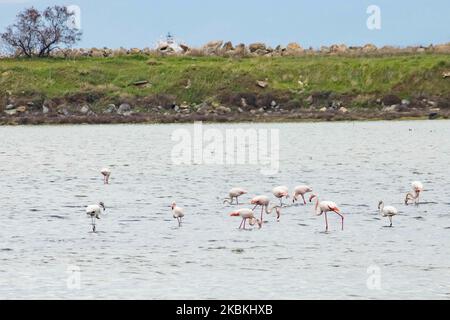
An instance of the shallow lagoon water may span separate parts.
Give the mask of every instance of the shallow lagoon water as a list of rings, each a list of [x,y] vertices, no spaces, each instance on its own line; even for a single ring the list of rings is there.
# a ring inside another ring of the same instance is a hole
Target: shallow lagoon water
[[[208,124],[204,128],[257,128],[280,129],[280,172],[273,175],[262,175],[258,165],[174,165],[171,160],[172,133],[181,127],[192,131],[192,125],[109,125],[0,127],[0,299],[72,298],[179,299],[421,299],[450,299],[450,171],[450,121],[431,121],[253,124]],[[237,206],[222,205],[222,201],[231,187],[242,186],[251,192],[240,200],[247,203],[252,195],[267,194],[277,185],[293,187],[300,184],[311,184],[322,200],[335,200],[345,215],[345,230],[341,232],[339,218],[330,214],[330,232],[324,233],[324,219],[313,215],[313,205],[284,207],[279,224],[271,215],[265,217],[266,223],[261,230],[241,231],[237,229],[241,220],[228,216]],[[97,223],[98,233],[90,233],[90,222],[84,212],[85,205],[105,201],[108,214]],[[413,180],[421,180],[426,188],[419,206],[403,206],[403,199]],[[400,215],[394,218],[394,228],[387,228],[388,221],[377,214],[377,204],[380,199],[399,208]],[[168,208],[173,200],[186,209],[186,217],[182,228],[178,228]],[[112,168],[111,184],[104,186],[98,170],[107,165]],[[374,279],[379,279],[380,289],[366,284]],[[69,285],[79,276],[80,288]],[[72,268],[80,270],[73,278]]]

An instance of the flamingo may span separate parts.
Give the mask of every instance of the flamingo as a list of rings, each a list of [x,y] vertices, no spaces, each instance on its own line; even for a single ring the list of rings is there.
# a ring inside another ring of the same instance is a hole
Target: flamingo
[[[177,206],[175,202],[173,202],[171,206],[173,215],[174,220],[175,219],[177,219],[179,227],[181,227],[182,218],[184,217],[184,212],[183,208]]]
[[[222,203],[226,203],[233,204],[233,201],[235,198],[238,206],[239,204],[238,198],[243,195],[248,193],[247,192],[247,191],[241,188],[234,188],[229,191],[229,198],[225,198],[224,202]]]
[[[384,217],[388,217],[390,221],[390,227],[392,227],[392,217],[398,214],[398,210],[395,207],[391,206],[385,206],[383,201],[380,201],[378,207],[379,210],[381,215]]]
[[[340,215],[340,210],[337,205],[333,202],[329,201],[323,201],[319,202],[319,198],[316,194],[312,194],[310,197],[309,201],[312,202],[312,199],[316,199],[315,209],[314,210],[315,214],[320,216],[324,213],[325,214],[326,230],[327,232],[328,230],[328,224],[327,213],[330,212],[334,212],[340,216],[341,217],[342,225],[342,230],[344,230],[344,217],[341,213]]]
[[[413,191],[406,194],[405,203],[405,205],[409,205],[408,204],[411,199],[417,205],[419,202],[420,193],[424,190],[423,184],[419,181],[415,181],[411,183],[411,184]]]
[[[293,199],[292,201],[293,203],[297,201],[297,197],[300,196],[301,196],[305,205],[306,205],[306,201],[304,196],[305,194],[313,191],[311,187],[305,185],[301,185],[294,188]]]
[[[96,231],[95,219],[100,219],[100,217],[106,210],[105,206],[103,202],[101,202],[97,205],[89,205],[86,209],[86,214],[90,216],[93,230],[93,232],[97,232]]]
[[[288,188],[284,186],[280,186],[275,188],[272,190],[273,195],[280,200],[280,206],[283,206],[282,199],[285,197],[287,200],[289,197],[289,195]]]
[[[277,221],[279,222],[280,220],[281,210],[279,206],[274,206],[270,209],[269,210],[270,199],[266,196],[257,196],[252,199],[250,203],[254,205],[253,211],[256,207],[261,206],[261,218],[260,220],[262,224],[263,222],[263,218],[264,208],[266,213],[267,214],[271,214],[275,208],[277,215]]]
[[[106,167],[101,170],[101,173],[104,177],[104,184],[109,184],[109,178],[111,174],[111,170],[108,168]]]
[[[245,209],[240,209],[235,211],[230,214],[230,216],[235,217],[241,216],[242,220],[242,221],[239,227],[239,229],[243,228],[245,231],[245,225],[247,220],[249,220],[249,222],[250,226],[254,226],[257,223],[260,229],[262,226],[262,221],[258,219],[255,218],[253,210],[243,208]]]

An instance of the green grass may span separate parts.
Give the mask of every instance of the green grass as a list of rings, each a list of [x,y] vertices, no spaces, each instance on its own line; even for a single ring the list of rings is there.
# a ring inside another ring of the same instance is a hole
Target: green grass
[[[214,100],[219,94],[233,94],[246,92],[257,93],[269,92],[287,96],[291,99],[301,99],[313,92],[322,91],[331,91],[338,94],[361,95],[380,95],[393,93],[405,98],[421,93],[429,95],[450,95],[450,81],[441,77],[442,72],[450,69],[450,55],[421,54],[389,57],[332,57],[328,56],[230,59],[219,57],[171,57],[151,58],[144,56],[133,56],[109,58],[79,58],[74,60],[54,59],[8,59],[0,60],[0,94],[26,97],[37,96],[48,98],[61,98],[79,94],[99,94],[103,100],[117,101],[123,99],[150,96],[156,94],[167,94],[175,96],[178,102],[198,103],[207,100]],[[131,84],[140,80],[148,80],[152,85],[145,88],[137,88]],[[265,90],[255,86],[256,80],[268,79],[269,85]],[[307,82],[307,86],[301,87],[299,80]],[[146,62],[153,60],[152,66]],[[186,88],[189,79],[191,86]]]

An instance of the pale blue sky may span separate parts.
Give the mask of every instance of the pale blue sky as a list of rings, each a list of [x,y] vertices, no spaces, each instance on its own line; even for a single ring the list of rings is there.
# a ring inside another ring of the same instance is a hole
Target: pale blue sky
[[[170,31],[178,38],[191,45],[197,46],[211,40],[221,39],[247,43],[261,41],[272,45],[283,44],[295,41],[306,47],[345,43],[349,45],[360,45],[366,43],[373,43],[377,45],[393,45],[400,46],[450,42],[450,0],[274,0],[142,0],[111,1],[103,0],[70,0],[66,1],[52,0],[0,0],[0,30],[13,21],[17,11],[32,5],[38,8],[56,4],[65,5],[78,5],[81,9],[81,21],[84,34],[79,47],[140,47],[153,46],[160,37]],[[366,12],[367,6],[374,4],[381,8],[382,30],[370,31],[365,24],[368,16]]]

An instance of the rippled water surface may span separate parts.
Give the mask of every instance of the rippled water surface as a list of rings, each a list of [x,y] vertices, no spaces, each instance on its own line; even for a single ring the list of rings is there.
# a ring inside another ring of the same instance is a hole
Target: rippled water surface
[[[82,298],[192,299],[209,298],[242,299],[344,299],[450,298],[450,121],[445,121],[206,125],[223,130],[233,128],[267,128],[280,130],[280,172],[269,176],[260,174],[260,167],[249,165],[172,165],[172,131],[182,128],[192,130],[192,125],[145,125],[0,127],[0,298]],[[338,216],[330,215],[330,232],[324,233],[324,219],[313,215],[313,205],[285,207],[279,224],[271,215],[265,217],[267,222],[261,230],[241,231],[236,229],[241,221],[228,215],[234,208],[221,203],[232,186],[242,186],[251,192],[241,200],[247,202],[252,195],[267,194],[277,185],[293,186],[309,183],[321,197],[336,202],[346,216],[345,231],[340,231]],[[85,205],[105,201],[108,215],[98,222],[98,233],[90,233],[90,223],[84,212]],[[412,180],[421,180],[426,188],[419,206],[404,206],[402,202]],[[400,215],[394,219],[394,228],[387,228],[388,221],[377,214],[377,204],[380,199],[399,208]],[[169,206],[173,200],[186,209],[185,224],[180,229],[172,218]],[[98,170],[106,165],[112,167],[111,185],[104,186]],[[70,286],[79,274],[80,289]],[[80,273],[70,274],[70,268],[79,268]],[[374,290],[378,278],[381,290]]]

